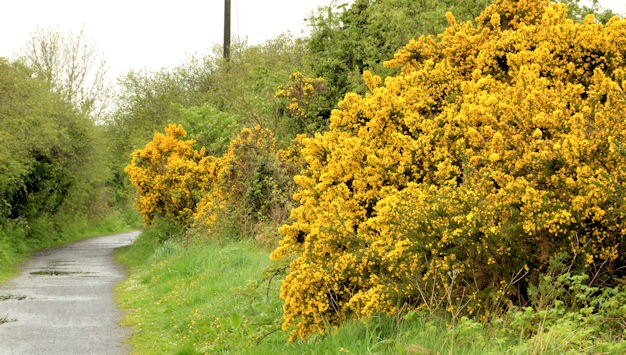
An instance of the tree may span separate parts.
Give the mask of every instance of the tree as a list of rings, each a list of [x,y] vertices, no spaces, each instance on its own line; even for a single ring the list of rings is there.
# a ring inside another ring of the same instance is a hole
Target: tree
[[[77,33],[70,32],[64,33],[58,28],[47,27],[49,28],[39,28],[33,34],[23,49],[20,57],[21,61],[34,70],[37,77],[47,83],[51,90],[60,94],[83,113],[97,120],[101,118],[109,99],[109,90],[106,81],[107,66],[102,53],[98,52],[96,43],[86,37],[84,29]]]
[[[20,63],[12,63],[0,58],[0,161],[0,221],[5,218],[22,218],[31,219],[43,214],[54,215],[65,206],[73,213],[85,211],[98,197],[101,185],[107,172],[100,153],[95,123],[77,112],[60,94],[50,91],[48,84],[35,77],[32,70]]]

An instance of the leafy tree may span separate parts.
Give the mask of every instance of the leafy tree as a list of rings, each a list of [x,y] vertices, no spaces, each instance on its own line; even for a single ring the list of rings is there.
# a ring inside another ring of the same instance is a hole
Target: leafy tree
[[[43,214],[55,214],[63,208],[85,211],[98,193],[102,178],[107,172],[98,155],[97,133],[93,122],[77,112],[71,104],[61,95],[50,91],[47,83],[33,77],[33,71],[22,64],[0,59],[0,119],[2,123],[0,130],[0,218],[33,218]]]
[[[236,116],[224,112],[220,112],[207,104],[197,107],[185,108],[178,104],[173,105],[180,116],[180,122],[186,130],[190,138],[195,139],[198,148],[205,147],[208,154],[217,156],[223,154],[228,150],[230,142],[239,130],[239,123]]]

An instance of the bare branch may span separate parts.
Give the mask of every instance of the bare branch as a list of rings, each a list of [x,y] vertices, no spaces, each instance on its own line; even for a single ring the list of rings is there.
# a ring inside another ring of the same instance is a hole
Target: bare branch
[[[64,33],[58,28],[50,27],[46,28],[37,28],[23,49],[19,59],[34,70],[35,75],[47,83],[52,91],[62,94],[78,110],[96,120],[100,119],[105,110],[110,98],[110,91],[106,82],[107,66],[102,54],[98,52],[96,43],[88,39],[83,28],[78,34],[72,32]]]

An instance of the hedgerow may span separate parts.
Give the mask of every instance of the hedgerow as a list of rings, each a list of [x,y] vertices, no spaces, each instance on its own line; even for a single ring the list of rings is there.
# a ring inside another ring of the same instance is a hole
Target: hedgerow
[[[273,259],[294,258],[280,290],[285,303],[283,329],[292,331],[292,339],[322,332],[351,316],[369,316],[376,313],[393,314],[407,306],[421,308],[446,307],[448,311],[474,314],[484,319],[503,311],[506,305],[526,304],[528,284],[536,282],[552,256],[565,253],[569,268],[590,275],[590,284],[611,284],[624,275],[626,152],[623,146],[626,132],[626,21],[615,17],[602,26],[589,15],[581,25],[566,19],[566,6],[538,0],[496,1],[477,18],[477,24],[459,23],[448,13],[449,27],[436,38],[430,36],[412,40],[385,65],[401,68],[401,73],[384,81],[366,71],[364,77],[370,91],[363,96],[349,93],[332,113],[330,131],[303,139],[304,170],[294,179],[300,190],[293,196],[301,205],[291,211],[291,222],[279,228],[284,238],[272,255]]]

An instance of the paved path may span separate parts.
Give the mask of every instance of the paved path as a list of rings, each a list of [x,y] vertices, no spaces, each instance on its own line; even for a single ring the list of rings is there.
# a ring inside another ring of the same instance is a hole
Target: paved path
[[[120,247],[132,244],[139,232],[130,232],[119,234],[92,238],[55,248],[34,253],[24,266],[21,274],[0,286],[0,354],[125,354],[131,349],[120,341],[129,334],[116,324],[122,316],[114,300],[113,289],[116,283],[125,278],[124,268],[114,262],[114,250]]]

